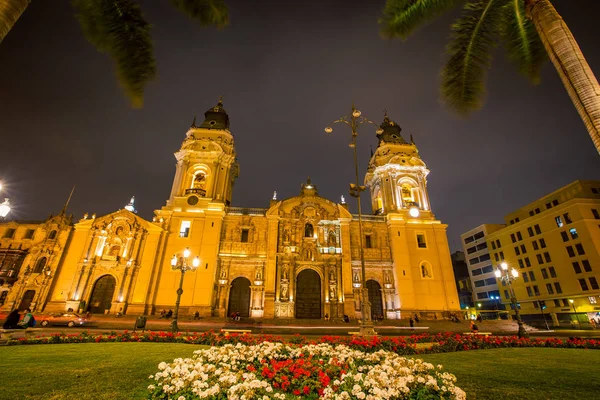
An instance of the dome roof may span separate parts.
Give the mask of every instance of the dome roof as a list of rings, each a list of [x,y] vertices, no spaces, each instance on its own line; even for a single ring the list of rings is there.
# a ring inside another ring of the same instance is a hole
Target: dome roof
[[[381,132],[377,134],[379,141],[379,145],[381,142],[399,144],[408,144],[401,135],[402,128],[388,117],[387,112],[385,112],[384,119],[380,126]]]
[[[211,108],[205,112],[205,119],[203,123],[198,128],[212,129],[216,129],[220,130],[229,129],[230,122],[228,115],[223,107],[222,95],[217,105]]]

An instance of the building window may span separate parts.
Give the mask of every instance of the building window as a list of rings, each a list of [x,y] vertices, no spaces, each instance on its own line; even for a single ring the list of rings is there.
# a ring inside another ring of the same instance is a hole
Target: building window
[[[572,223],[572,221],[569,215],[569,213],[565,213],[564,215],[563,213],[564,220],[566,224],[568,224]]]
[[[536,241],[534,240],[532,243],[533,249],[537,251],[539,248],[539,247]]]
[[[537,258],[538,264],[542,265],[544,263],[543,260],[542,256],[541,254],[537,254],[536,256]]]
[[[48,238],[48,239],[52,240],[56,238],[57,232],[56,230],[53,230],[49,233]]]
[[[592,209],[592,213],[595,219],[600,219],[600,214],[597,209]]]
[[[481,287],[485,286],[485,281],[483,280],[479,280],[474,282],[475,283],[475,287]]]
[[[535,214],[539,214],[541,212],[540,209],[541,208],[536,208],[535,210]]]
[[[509,295],[508,290],[504,290],[504,297],[507,299],[509,299]]]
[[[526,288],[528,296],[531,297],[533,296],[532,288],[529,286],[526,287]]]
[[[500,248],[501,247],[501,243],[499,239],[497,239],[496,242],[497,248]]]
[[[534,301],[533,304],[534,308],[537,309],[539,308],[539,303],[538,301]]]
[[[589,288],[585,279],[581,278],[580,280],[579,278],[579,283],[583,291],[588,291],[589,289]]]
[[[580,263],[576,261],[572,263],[572,265],[576,274],[578,274],[582,272],[581,268],[579,264]]]
[[[536,296],[540,296],[540,294],[539,289],[537,285],[534,285],[533,287],[534,293]]]
[[[570,230],[569,228],[570,235],[571,233],[571,237],[572,239],[576,239],[578,238],[578,234],[576,228],[571,228]]]
[[[544,252],[544,258],[546,262],[551,262],[551,258],[549,252]]]
[[[512,243],[515,243],[516,242],[516,238],[514,233],[513,233],[510,235]]]
[[[481,232],[477,232],[474,236],[475,241],[476,240],[484,237],[484,235],[483,231],[479,231]]]
[[[536,233],[537,234],[541,234],[541,229],[539,225],[537,223],[535,226],[534,224],[534,229]]]
[[[476,246],[476,249],[479,251],[485,249],[487,249],[487,242],[483,242],[485,243],[482,243]]]
[[[482,273],[488,273],[493,272],[493,268],[490,264],[489,266],[486,266],[481,269]]]
[[[33,271],[33,273],[42,273],[46,265],[47,261],[46,257],[41,257],[37,262],[35,267]]]
[[[530,279],[532,282],[535,281],[536,281],[536,279],[533,271],[529,271],[529,275]]]
[[[499,262],[499,257],[497,253],[494,253],[495,261],[498,262]]]
[[[534,236],[533,229],[530,227],[527,228],[529,236],[530,237]]]
[[[556,272],[554,267],[550,266],[552,267],[549,267],[550,276],[553,278],[556,278],[557,276]]]
[[[519,230],[516,234],[518,240],[520,241],[522,240],[522,236],[520,231]]]
[[[477,276],[482,274],[482,269],[480,268],[479,268],[472,270],[471,273],[472,276]]]
[[[35,230],[31,229],[28,229],[25,234],[23,238],[24,239],[32,239],[34,234]]]
[[[527,253],[526,247],[523,243],[520,247],[521,248],[521,252],[524,254]]]
[[[592,270],[591,266],[588,260],[581,260],[582,264],[585,271],[586,272],[591,272]]]
[[[566,231],[561,231],[561,236],[564,242],[567,242],[569,239],[569,237]]]
[[[554,294],[554,290],[552,285],[549,283],[545,285],[547,286],[546,287],[549,295],[550,295]]]
[[[522,259],[518,259],[518,262],[519,266],[521,269],[524,268],[523,260]]]
[[[525,273],[523,273],[522,278],[523,276],[523,281],[527,283],[528,281],[529,283],[529,279],[527,274]]]
[[[496,250],[496,246],[494,242],[494,241],[491,242],[492,248],[492,250]]]
[[[518,218],[519,217],[515,218],[515,223],[517,223],[521,220]]]
[[[425,235],[423,234],[417,234],[417,242],[418,248],[427,248],[425,237]]]
[[[543,279],[548,279],[549,277],[546,269],[542,267],[541,272]]]
[[[241,240],[239,240],[243,243],[245,243],[249,242],[249,229],[242,229],[241,232]]]
[[[569,257],[575,257],[575,253],[572,247],[573,246],[567,246],[566,250],[567,250]]]
[[[486,299],[488,298],[488,294],[485,292],[479,292],[481,293],[477,293],[477,298],[480,299]]]
[[[534,211],[532,210],[530,211],[529,212],[529,216],[533,216],[534,215]]]
[[[477,257],[473,258],[472,257],[469,261],[469,264],[473,265],[474,264],[475,264],[479,262],[479,258]]]
[[[591,288],[594,290],[598,290],[599,288],[597,281],[595,277],[590,277],[589,279]]]
[[[563,226],[563,222],[560,216],[556,216],[558,217],[555,217],[555,220],[558,227],[561,228]]]
[[[477,250],[476,246],[474,246],[467,249],[467,254],[471,254],[477,251]]]
[[[578,255],[585,255],[585,252],[583,247],[581,243],[578,243],[575,245]]]
[[[496,283],[496,279],[495,277],[493,278],[489,278],[485,279],[486,286],[487,285],[496,285],[497,281]]]
[[[554,303],[555,307],[559,307],[561,306],[560,301],[561,300],[555,299],[554,298]]]
[[[591,296],[589,297],[588,297],[590,304],[594,304],[593,305],[597,304],[597,300],[596,297],[592,296]]]
[[[471,236],[464,239],[465,244],[467,244],[472,242],[476,239],[473,238],[473,236]]]
[[[503,260],[505,260],[504,256],[503,251],[500,251],[499,255],[501,260],[505,261]]]
[[[546,203],[545,205],[547,209],[553,208],[552,207],[551,203]]]
[[[181,238],[185,238],[189,237],[189,234],[191,226],[191,221],[182,221],[180,227],[179,235]]]
[[[372,248],[372,236],[370,235],[365,235],[365,248]]]
[[[515,247],[514,248],[515,253],[518,257],[520,255],[520,251],[518,246],[517,246]]]
[[[541,238],[540,237],[539,242],[541,248],[546,248],[546,246],[545,239]]]
[[[13,228],[8,228],[5,232],[3,238],[13,238],[15,233],[15,229]]]
[[[525,257],[524,260],[527,267],[531,267],[531,263],[528,257]]]

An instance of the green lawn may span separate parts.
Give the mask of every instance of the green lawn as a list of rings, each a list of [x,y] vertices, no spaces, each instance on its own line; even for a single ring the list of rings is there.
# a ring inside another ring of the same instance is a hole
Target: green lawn
[[[149,375],[157,371],[158,363],[180,357],[188,357],[201,346],[166,343],[91,343],[87,344],[0,346],[0,381],[3,386],[0,397],[5,399],[145,399]],[[466,390],[469,399],[588,399],[599,398],[600,352],[591,350],[523,348],[519,349],[502,349],[428,355],[421,357],[435,364],[443,364],[446,370],[457,375],[458,386]]]

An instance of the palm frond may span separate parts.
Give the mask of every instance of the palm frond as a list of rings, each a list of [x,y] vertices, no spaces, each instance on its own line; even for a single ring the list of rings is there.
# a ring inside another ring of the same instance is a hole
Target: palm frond
[[[170,0],[172,5],[196,21],[202,26],[209,26],[213,25],[219,28],[225,27],[229,22],[229,12],[224,0]]]
[[[547,58],[547,54],[537,32],[533,23],[525,15],[524,0],[511,0],[504,7],[504,17],[506,20],[502,34],[504,48],[510,61],[516,65],[521,73],[527,77],[532,83],[536,84],[540,82],[540,71],[543,64]]]
[[[506,4],[507,0],[471,0],[464,6],[462,15],[452,26],[452,33],[450,42],[447,47],[448,60],[442,72],[442,78],[441,93],[443,101],[450,107],[460,113],[464,114],[482,107],[485,91],[485,77],[491,62],[493,50],[497,42],[505,20],[502,15],[502,6]]]
[[[144,91],[147,83],[156,75],[156,67],[153,52],[153,46],[150,34],[151,27],[144,19],[138,4],[131,0],[71,0],[76,11],[76,15],[82,29],[88,41],[100,51],[108,54],[116,64],[116,71],[118,79],[130,99],[134,107],[142,107]]]
[[[379,22],[381,26],[381,33],[384,37],[389,38],[399,37],[405,39],[416,29],[420,26],[444,13],[456,5],[466,0],[387,0]]]

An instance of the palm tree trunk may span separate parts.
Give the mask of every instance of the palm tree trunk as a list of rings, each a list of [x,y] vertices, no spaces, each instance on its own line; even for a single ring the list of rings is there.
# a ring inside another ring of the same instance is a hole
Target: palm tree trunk
[[[31,0],[0,0],[0,44],[28,6]]]
[[[582,53],[571,32],[549,0],[525,0],[527,14],[532,20],[548,54],[584,123],[597,150],[600,154],[600,87],[597,80]]]

